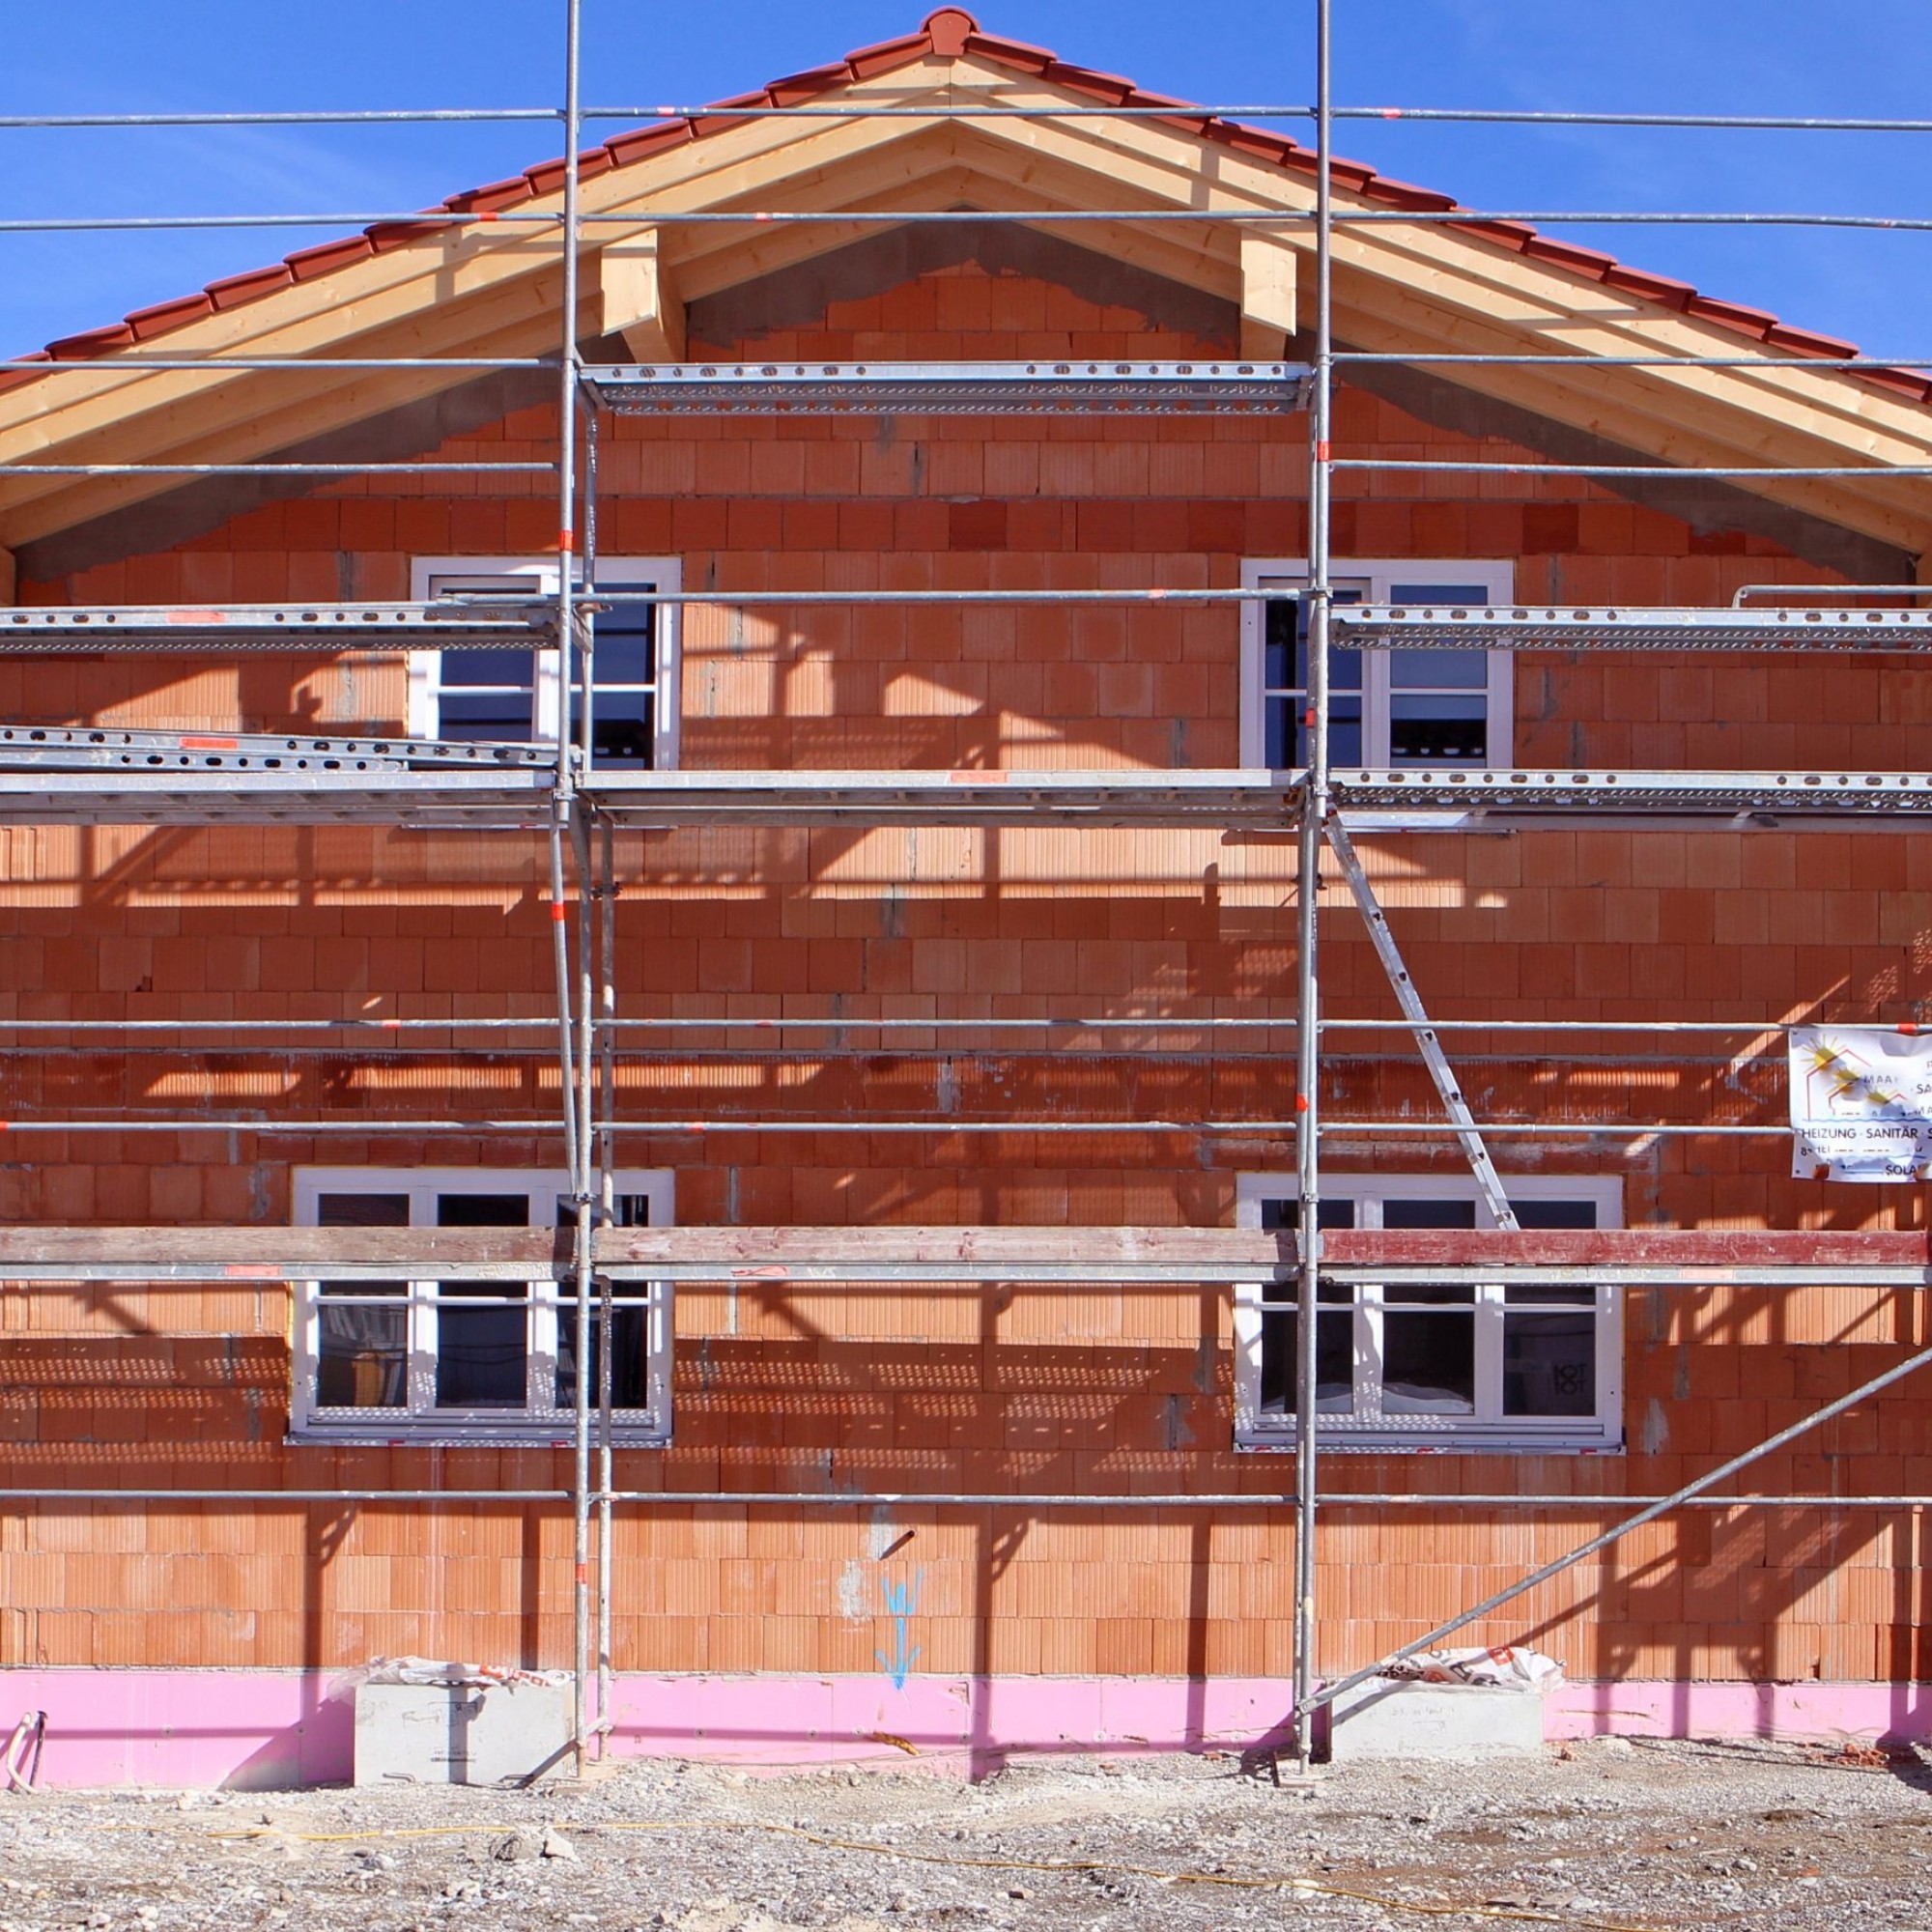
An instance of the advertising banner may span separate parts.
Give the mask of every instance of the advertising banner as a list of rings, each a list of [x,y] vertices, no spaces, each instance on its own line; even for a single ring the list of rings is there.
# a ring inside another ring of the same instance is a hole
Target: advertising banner
[[[1889,1029],[1822,1026],[1792,1029],[1789,1037],[1790,1106],[1794,1132],[1794,1176],[1803,1179],[1866,1182],[1924,1181],[1932,1171],[1932,1037]]]

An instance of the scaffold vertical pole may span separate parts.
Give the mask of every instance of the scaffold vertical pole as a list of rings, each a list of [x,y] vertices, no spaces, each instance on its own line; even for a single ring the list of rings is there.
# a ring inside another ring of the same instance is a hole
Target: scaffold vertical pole
[[[587,1689],[593,1665],[590,1584],[593,1402],[591,1361],[598,1352],[593,1336],[592,1303],[595,1211],[592,1179],[594,1125],[593,1094],[596,1003],[594,989],[595,938],[593,925],[595,892],[588,827],[580,795],[571,813],[570,828],[577,887],[576,1057],[567,1101],[576,1115],[575,1143],[579,1161],[571,1176],[574,1204],[575,1373],[573,1386],[575,1433],[576,1548],[577,1667],[585,1711],[584,1723],[576,1736],[579,1776],[582,1776],[591,1733]]]
[[[1317,115],[1315,348],[1310,417],[1309,564],[1302,728],[1306,773],[1297,840],[1297,1261],[1293,1732],[1295,1759],[1305,1769],[1312,1759],[1317,1619],[1316,1581],[1318,1343],[1321,1243],[1319,902],[1324,825],[1328,814],[1328,627],[1330,603],[1331,243],[1330,0],[1317,0]]]
[[[599,1351],[598,1544],[597,1621],[599,1757],[608,1756],[613,1720],[612,1607],[614,1554],[613,1492],[613,1385],[616,1331],[612,1277],[607,1272],[600,1278],[601,1340]],[[617,897],[613,831],[608,814],[598,818],[599,993],[598,1066],[603,1126],[598,1135],[599,1224],[607,1228],[615,1226],[612,1120],[615,1115],[615,927]]]
[[[579,281],[581,97],[581,0],[565,0],[564,99],[565,145],[561,243],[559,325],[561,334],[558,405],[557,724],[558,808],[575,829],[579,823],[572,776],[571,692],[575,637],[574,583],[578,366],[577,321]],[[588,1045],[575,1054],[577,1078],[566,1080],[560,1097],[565,1114],[573,1116],[571,1182],[576,1201],[577,1277],[573,1546],[573,1755],[576,1774],[582,1778],[586,1769],[591,1625],[589,1579],[590,1507],[589,1290],[591,1222],[588,1179],[587,1108]],[[580,930],[579,1026],[586,1041],[589,1026],[587,933]],[[588,886],[580,852],[579,885],[587,896]]]

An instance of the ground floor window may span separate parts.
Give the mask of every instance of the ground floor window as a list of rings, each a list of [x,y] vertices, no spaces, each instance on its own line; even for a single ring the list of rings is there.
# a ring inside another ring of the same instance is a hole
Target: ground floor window
[[[1336,1448],[1457,1448],[1538,1452],[1612,1448],[1622,1443],[1622,1377],[1619,1295],[1611,1287],[1581,1281],[1551,1286],[1426,1284],[1327,1288],[1317,1311],[1318,1405],[1323,1441]],[[1237,1291],[1236,1309],[1237,1442],[1248,1447],[1291,1446],[1294,1435],[1294,1387],[1299,1314],[1293,1284],[1251,1284]],[[1471,1229],[1494,1225],[1470,1176],[1349,1175],[1323,1178],[1322,1226],[1339,1229]],[[1506,1175],[1504,1188],[1520,1224],[1528,1229],[1584,1229],[1621,1225],[1621,1189],[1615,1179]],[[1299,1216],[1293,1179],[1273,1175],[1239,1179],[1238,1225],[1292,1230]]]
[[[578,1396],[576,1281],[314,1280],[297,1283],[292,1431],[309,1438],[560,1439],[571,1432]],[[542,1228],[575,1224],[576,1210],[566,1177],[554,1173],[488,1170],[398,1170],[314,1167],[297,1170],[294,1207],[298,1226],[401,1228]],[[610,1338],[613,1416],[622,1440],[660,1441],[668,1435],[669,1309],[659,1284],[624,1282],[612,1298]],[[673,1184],[668,1171],[629,1171],[616,1175],[616,1221],[622,1226],[668,1225],[672,1218]],[[599,1391],[606,1336],[601,1297],[592,1307],[590,1388]]]

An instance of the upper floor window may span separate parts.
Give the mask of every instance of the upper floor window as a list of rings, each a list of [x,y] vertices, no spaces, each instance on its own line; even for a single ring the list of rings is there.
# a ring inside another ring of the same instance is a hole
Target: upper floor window
[[[1508,651],[1476,649],[1330,650],[1330,762],[1336,769],[1449,765],[1501,767],[1510,762],[1511,660]],[[1307,607],[1297,594],[1309,581],[1303,560],[1263,559],[1242,564],[1242,587],[1282,590],[1281,599],[1242,605],[1241,737],[1243,765],[1278,769],[1303,768],[1308,760],[1305,729]],[[1332,572],[1333,598],[1339,603],[1477,606],[1508,603],[1513,594],[1513,564],[1501,561],[1336,560]]]
[[[1619,1291],[1581,1281],[1547,1286],[1435,1282],[1325,1288],[1317,1315],[1318,1402],[1321,1443],[1332,1448],[1488,1450],[1525,1453],[1613,1448],[1623,1439]],[[1235,1311],[1237,1444],[1250,1447],[1293,1446],[1299,1311],[1293,1283],[1245,1285],[1237,1291]],[[1493,1225],[1470,1175],[1395,1176],[1324,1176],[1321,1225],[1339,1229],[1473,1229]],[[1587,1229],[1621,1226],[1621,1189],[1614,1177],[1504,1176],[1509,1202],[1524,1229]],[[1299,1208],[1291,1176],[1241,1176],[1237,1181],[1236,1225],[1293,1229]]]
[[[577,1394],[577,1285],[574,1275],[562,1280],[311,1280],[298,1283],[291,1433],[313,1439],[563,1439],[573,1428]],[[553,1228],[576,1223],[568,1178],[546,1172],[310,1167],[295,1173],[295,1221],[302,1226],[385,1228]],[[669,1308],[661,1285],[625,1282],[612,1296],[610,1342],[613,1420],[620,1440],[654,1443],[668,1436]],[[616,1221],[621,1226],[668,1225],[672,1218],[672,1176],[661,1169],[616,1175]],[[601,1295],[591,1307],[590,1391],[598,1400],[606,1342]]]
[[[678,566],[672,558],[598,558],[596,588],[627,598],[593,615],[594,668],[592,689],[593,760],[607,768],[662,769],[675,765],[677,742],[677,606],[627,600],[679,588]],[[411,736],[464,741],[555,743],[561,705],[557,652],[458,648],[410,653],[409,729]],[[448,594],[500,591],[555,595],[558,580],[557,562],[516,558],[439,557],[414,560],[412,594],[418,602]],[[582,711],[582,667],[572,666],[572,733]]]

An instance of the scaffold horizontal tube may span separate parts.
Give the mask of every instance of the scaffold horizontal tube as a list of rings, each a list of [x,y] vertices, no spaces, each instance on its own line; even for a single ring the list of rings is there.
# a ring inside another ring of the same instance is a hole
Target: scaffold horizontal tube
[[[1641,355],[1604,355],[1590,352],[1501,354],[1416,350],[1397,352],[1336,352],[1331,360],[1338,364],[1521,366],[1663,368],[1678,366],[1690,368],[1898,369],[1932,363],[1932,355],[1900,355],[1896,356],[1799,355],[1697,355],[1665,353]]]
[[[1484,474],[1534,474],[1553,476],[1663,478],[1832,479],[1932,476],[1932,466],[1881,464],[1795,467],[1577,464],[1395,458],[1333,458],[1329,467],[1342,471],[1450,472]]]
[[[726,113],[730,119],[1045,119],[1268,120],[1315,118],[1316,108],[1308,103],[1220,103],[1160,102],[1014,104],[951,99],[943,104],[805,101],[767,105],[712,103],[588,106],[579,109],[580,121],[710,119]],[[1737,130],[1916,134],[1932,132],[1932,121],[1902,118],[1709,115],[1596,110],[1533,110],[1356,105],[1331,107],[1330,119],[1516,126],[1573,126]],[[356,126],[563,121],[564,110],[555,106],[352,110],[315,109],[0,116],[0,129],[29,130],[197,127]]]
[[[333,462],[35,464],[6,462],[3,475],[73,476],[77,477],[136,475],[191,476],[402,474],[555,473],[556,464],[543,461],[448,461],[432,463]]]
[[[1015,210],[824,210],[766,209],[649,210],[647,213],[588,212],[579,216],[579,227],[653,225],[888,226],[1013,223],[1039,226],[1084,223],[1255,223],[1276,228],[1316,224],[1314,210],[1244,207],[1236,209],[1129,208],[1106,210],[1045,208]],[[1492,210],[1449,208],[1334,212],[1334,224],[1462,225],[1466,224],[1749,226],[1932,232],[1932,217],[1801,212]],[[476,225],[537,225],[562,231],[562,214],[550,212],[455,212],[440,210],[333,212],[311,213],[11,217],[0,220],[0,233],[46,234],[173,230],[392,227],[455,228]]]
[[[836,1493],[799,1491],[638,1490],[602,1492],[592,1498],[634,1507],[828,1509],[886,1507],[1004,1509],[1284,1510],[1293,1508],[1294,1497],[1264,1491],[1098,1492],[841,1491]],[[78,1503],[148,1507],[168,1503],[357,1504],[569,1504],[573,1492],[559,1489],[99,1489],[40,1486],[0,1488],[0,1502],[22,1504]],[[1655,1495],[1577,1493],[1366,1492],[1346,1491],[1321,1493],[1322,1507],[1534,1509],[1581,1514],[1671,1501]],[[1671,1506],[1688,1509],[1817,1509],[1833,1513],[1932,1508],[1932,1494],[1834,1495],[1816,1493],[1688,1496]]]
[[[220,355],[193,357],[116,354],[110,356],[88,356],[71,359],[25,358],[0,359],[0,372],[26,372],[38,375],[58,374],[112,375],[135,371],[205,372],[212,370],[376,371],[428,369],[526,370],[554,369],[559,366],[556,357],[354,357],[255,356]]]

